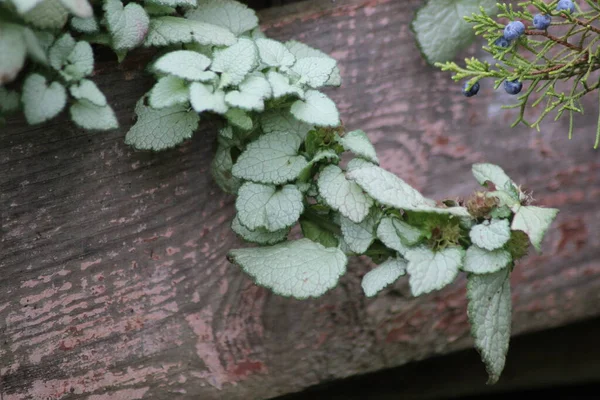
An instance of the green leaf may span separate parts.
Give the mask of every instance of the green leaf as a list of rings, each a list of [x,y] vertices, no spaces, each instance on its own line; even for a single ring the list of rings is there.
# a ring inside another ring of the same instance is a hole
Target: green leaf
[[[196,5],[196,1],[194,0],[146,0],[146,2],[150,2],[149,6],[150,5],[152,5],[156,4],[161,6],[172,7],[172,8],[180,6],[187,7],[195,7]]]
[[[135,48],[143,42],[149,28],[150,20],[147,13],[141,5],[134,3],[129,3],[124,7],[121,0],[105,0],[103,8],[105,12],[105,17],[107,26],[112,38],[112,43],[115,50],[127,50]]]
[[[407,271],[410,275],[409,282],[412,294],[417,296],[441,289],[452,282],[456,277],[463,262],[464,250],[457,248],[450,247],[440,251],[435,252],[424,246],[408,250],[404,256],[408,261]]]
[[[144,8],[146,12],[149,16],[162,16],[175,14],[177,11],[177,9],[173,7],[162,5],[155,3],[145,3]],[[193,0],[181,0],[181,2],[189,3],[193,3]],[[166,0],[167,3],[170,0]]]
[[[211,70],[221,73],[221,87],[240,84],[247,75],[257,64],[257,50],[253,41],[246,38],[240,38],[237,43],[225,49],[215,51]]]
[[[267,74],[267,78],[272,88],[273,94],[273,98],[280,98],[287,95],[294,95],[302,99],[305,95],[305,92],[300,87],[296,86],[290,84],[290,80],[287,76],[282,74],[275,71],[269,71]]]
[[[486,186],[488,181],[494,184],[496,188],[500,190],[504,190],[514,185],[514,183],[499,166],[493,164],[482,163],[478,164],[473,164],[472,168],[472,172],[475,178],[481,186]]]
[[[28,55],[34,60],[45,65],[49,64],[44,45],[38,36],[30,29],[25,26],[22,31],[23,36],[25,43]]]
[[[390,258],[382,264],[367,273],[362,280],[361,285],[366,296],[371,297],[376,295],[380,291],[397,280],[402,276],[406,274],[407,263],[403,260],[395,258]]]
[[[363,192],[361,188],[355,183],[347,180],[344,173],[338,166],[333,165],[329,165],[321,171],[318,181],[318,188],[320,194],[328,205],[333,209],[340,212],[344,216],[356,223],[360,223],[368,214],[370,209],[373,204],[373,200]]]
[[[330,58],[314,57],[299,58],[291,69],[294,72],[299,75],[299,84],[305,84],[313,88],[320,88],[327,82],[333,71],[336,65],[336,61]]]
[[[501,206],[496,208],[495,208],[490,212],[490,216],[493,218],[503,219],[505,218],[509,218],[512,214],[512,212],[508,206],[504,205]]]
[[[394,225],[393,219],[388,217],[384,217],[380,222],[377,228],[377,238],[387,247],[396,251],[402,255],[405,255],[409,248],[401,239]]]
[[[296,119],[288,112],[274,111],[271,111],[261,114],[260,120],[263,131],[267,134],[272,133],[277,133],[281,135],[296,135],[302,143],[306,139],[307,134],[313,127],[310,125]]]
[[[308,239],[284,242],[275,246],[232,250],[227,256],[230,261],[242,267],[245,272],[255,278],[257,284],[271,289],[278,295],[294,297],[300,299],[320,296],[337,285],[338,280],[346,271],[347,258],[343,252],[336,248],[327,248]]]
[[[84,18],[77,17],[73,17],[70,22],[72,28],[80,32],[89,34],[99,32],[99,25],[94,17]]]
[[[230,123],[235,126],[247,131],[251,130],[253,127],[253,123],[252,119],[247,115],[245,111],[236,108],[232,108],[226,112],[225,116]]]
[[[93,16],[93,10],[91,4],[86,0],[60,0],[63,6],[67,9],[74,15],[81,18],[89,18]]]
[[[304,219],[300,219],[300,223],[303,235],[307,238],[326,247],[338,247],[339,242],[335,235],[331,232],[323,228],[316,223],[309,220]]]
[[[162,108],[169,107],[180,104],[184,104],[188,102],[190,97],[190,91],[187,82],[175,76],[168,75],[159,79],[152,89],[149,94],[149,103],[151,107],[159,109]]]
[[[110,106],[106,105],[102,106],[97,105],[85,99],[82,99],[75,102],[70,108],[71,117],[74,122],[85,129],[102,130],[108,130],[118,128],[118,123],[114,113]]]
[[[264,108],[264,100],[271,96],[271,87],[267,79],[260,75],[250,75],[239,85],[239,91],[235,90],[228,92],[225,98],[226,103],[233,107],[237,107],[246,110],[251,110],[262,111]]]
[[[376,165],[364,159],[360,158],[353,158],[348,162],[347,167],[347,172],[351,172],[362,168],[372,167]]]
[[[213,86],[196,82],[193,82],[189,88],[190,102],[195,111],[199,113],[206,111],[213,111],[220,114],[226,114],[228,107],[225,101],[225,93],[221,90],[217,90],[213,92]]]
[[[348,246],[354,253],[361,254],[365,252],[376,238],[375,235],[377,225],[380,219],[380,213],[374,209],[365,219],[358,224],[343,216],[340,217],[340,224],[344,240]]]
[[[0,85],[10,82],[14,80],[24,65],[27,49],[22,27],[17,25],[3,22],[0,26],[0,57]]]
[[[3,114],[5,115],[14,112],[18,110],[20,105],[20,96],[18,92],[9,90],[2,86],[0,86],[0,115]]]
[[[76,45],[76,42],[70,34],[66,33],[56,40],[50,48],[48,53],[49,63],[55,70],[60,71],[65,63],[66,63],[69,56],[73,51]]]
[[[350,151],[356,155],[365,159],[375,164],[379,164],[375,149],[366,134],[366,133],[361,130],[356,130],[347,133],[342,137],[338,139],[346,151]]]
[[[353,180],[369,194],[374,199],[382,204],[396,208],[412,210],[429,204],[428,200],[422,196],[419,192],[395,175],[377,166],[370,164],[371,165],[352,170],[347,173],[347,179]]]
[[[59,30],[65,25],[68,19],[69,13],[63,4],[58,0],[44,0],[36,5],[34,8],[22,15],[24,21],[37,28],[48,30]]]
[[[304,157],[298,154],[298,150],[302,141],[295,135],[288,135],[275,132],[263,135],[253,142],[248,145],[246,149],[239,157],[233,168],[233,173],[236,177],[257,182],[277,184],[276,185],[292,181],[298,177],[300,173],[308,163]]]
[[[397,218],[392,218],[392,224],[396,231],[402,242],[408,246],[413,246],[420,242],[423,237],[425,236],[423,232],[419,229],[410,225],[407,223]]]
[[[298,59],[309,57],[315,57],[328,58],[332,59],[330,56],[321,51],[317,49],[312,48],[306,44],[292,40],[285,43],[285,45],[292,54]],[[339,69],[336,65],[333,70],[326,84],[328,86],[340,86],[342,81]]]
[[[504,367],[509,344],[511,329],[511,294],[509,277],[510,271],[506,268],[492,274],[478,275],[472,274],[468,275],[467,296],[469,302],[467,311],[471,327],[471,333],[475,340],[475,346],[481,355],[489,376],[488,384],[492,384],[498,381]]]
[[[208,57],[193,51],[185,50],[180,50],[167,53],[159,58],[154,65],[154,69],[158,71],[192,81],[197,80],[201,80],[207,67],[210,65],[211,61]]]
[[[509,221],[505,219],[494,219],[490,221],[485,221],[480,224],[473,227],[469,234],[472,242],[476,245],[489,251],[501,248],[507,243],[510,238],[511,233],[510,232]]]
[[[170,44],[195,42],[203,45],[226,46],[232,45],[236,42],[236,38],[233,33],[223,28],[202,22],[171,16],[166,16],[151,19],[147,35],[144,44],[146,46],[166,46]]]
[[[12,2],[16,8],[18,13],[23,14],[29,11],[35,7],[41,2],[44,0],[12,0]]]
[[[144,96],[137,102],[135,111],[137,115],[137,121],[131,128],[126,136],[125,143],[141,150],[154,150],[158,151],[173,147],[185,140],[190,138],[198,126],[199,116],[194,112],[189,111],[187,105],[178,105],[161,109],[154,109],[144,104]]]
[[[67,57],[63,66],[62,70],[59,71],[62,76],[68,81],[78,81],[89,75],[93,72],[94,60],[93,51],[90,44],[84,41],[80,41],[75,44],[73,49]]]
[[[255,43],[256,43],[261,61],[266,65],[272,67],[287,68],[293,65],[296,60],[293,54],[280,42],[270,39],[257,39]]]
[[[48,120],[56,116],[64,108],[67,98],[65,87],[60,83],[55,81],[48,85],[45,77],[38,74],[31,74],[25,80],[23,84],[22,95],[22,100],[24,112],[26,119],[29,124],[37,124]]]
[[[515,211],[516,213],[513,219],[511,228],[514,230],[521,230],[527,234],[531,242],[539,252],[541,249],[541,243],[546,232],[560,210],[550,208],[546,208],[531,206],[519,206]]]
[[[233,0],[199,0],[196,8],[190,12],[186,14],[186,18],[209,23],[225,28],[232,32],[238,37],[245,32],[252,30],[258,26],[258,19],[254,11],[245,5]]]
[[[231,148],[223,145],[219,145],[211,164],[211,172],[214,180],[224,192],[233,194],[237,193],[242,184],[241,180],[233,176],[232,172],[233,162],[231,155]]]
[[[270,232],[262,228],[258,228],[255,230],[250,230],[241,224],[237,216],[236,216],[233,221],[231,226],[233,231],[239,236],[246,241],[263,245],[272,245],[286,240],[290,229],[288,228],[273,232]]]
[[[104,95],[98,88],[94,82],[90,80],[84,79],[79,82],[70,86],[69,90],[72,96],[77,99],[84,99],[98,106],[102,107],[107,105],[106,97]]]
[[[271,232],[277,231],[294,225],[304,210],[302,193],[293,185],[286,185],[279,189],[271,185],[264,185],[251,182],[247,182],[240,187],[236,201],[237,214],[241,224],[251,230],[259,228],[264,228]]]
[[[482,274],[493,273],[507,267],[512,261],[511,253],[506,250],[500,249],[490,251],[483,249],[475,245],[472,245],[467,249],[465,257],[463,269],[464,271],[478,274]]]
[[[420,49],[425,59],[431,64],[452,60],[458,51],[471,44],[475,36],[472,25],[465,21],[464,17],[480,11],[482,6],[488,14],[492,14],[496,9],[496,0],[437,0],[433,1],[429,0],[423,7],[418,10],[412,23],[411,28],[415,35]]]
[[[291,107],[290,112],[299,120],[317,126],[338,126],[340,123],[338,110],[334,102],[324,94],[315,90],[308,90],[305,94],[305,98],[294,102]]]

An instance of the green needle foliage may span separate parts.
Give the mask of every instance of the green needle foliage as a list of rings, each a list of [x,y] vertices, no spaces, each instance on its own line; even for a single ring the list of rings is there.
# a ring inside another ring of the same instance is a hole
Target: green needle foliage
[[[465,17],[466,22],[472,23],[475,34],[487,40],[487,46],[482,47],[495,59],[493,63],[474,58],[466,59],[463,68],[454,62],[436,63],[442,70],[454,72],[453,80],[468,80],[468,87],[487,78],[493,79],[494,87],[498,88],[503,82],[517,80],[523,83],[524,88],[517,98],[517,102],[504,108],[518,108],[519,114],[512,126],[522,123],[539,131],[542,120],[551,115],[555,121],[566,115],[569,119],[569,139],[573,136],[574,114],[585,112],[581,99],[586,95],[597,90],[600,85],[599,74],[595,73],[600,67],[599,48],[600,32],[600,7],[597,1],[585,0],[585,7],[578,6],[573,14],[565,10],[557,11],[558,1],[533,0],[519,3],[515,7],[511,4],[498,4],[499,12],[493,16],[482,7],[480,13]],[[526,27],[525,33],[505,48],[496,45],[496,41],[503,36],[504,23],[498,21],[522,21]],[[532,25],[535,14],[550,15],[553,21],[547,30],[535,29]],[[595,136],[594,149],[600,145],[600,120]],[[533,108],[536,112],[533,117],[526,117],[526,111]]]

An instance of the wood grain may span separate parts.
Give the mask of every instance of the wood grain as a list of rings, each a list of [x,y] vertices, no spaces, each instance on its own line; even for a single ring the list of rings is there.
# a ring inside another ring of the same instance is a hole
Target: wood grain
[[[215,144],[215,132],[210,122],[181,148],[157,154],[134,152],[122,142],[131,121],[135,102],[153,83],[143,70],[148,54],[117,64],[112,59],[98,64],[95,79],[116,110],[122,129],[107,133],[85,133],[64,118],[33,128],[16,118],[0,132],[0,212],[2,217],[0,257],[0,364],[2,400],[43,399],[262,399],[300,390],[314,384],[394,366],[472,346],[467,327],[464,278],[441,292],[413,300],[404,280],[371,301],[361,294],[360,279],[370,267],[364,260],[354,261],[339,287],[318,300],[300,301],[278,297],[254,285],[239,269],[226,263],[227,249],[242,245],[229,230],[233,198],[220,192],[207,172]],[[511,129],[507,126],[514,113],[499,108],[512,99],[485,86],[478,97],[465,100],[448,75],[425,65],[415,47],[408,25],[420,1],[352,0],[331,2],[309,1],[262,13],[267,34],[280,39],[296,38],[330,53],[340,62],[344,87],[329,92],[339,105],[346,127],[364,129],[375,142],[382,164],[433,198],[468,195],[476,186],[470,174],[470,163],[484,160],[500,164],[516,180],[532,190],[539,203],[562,209],[545,242],[543,255],[531,255],[513,273],[514,334],[557,326],[598,314],[600,303],[600,160],[591,148],[597,116],[592,112],[579,119],[573,140],[567,140],[564,122],[544,125],[541,134],[525,128]]]

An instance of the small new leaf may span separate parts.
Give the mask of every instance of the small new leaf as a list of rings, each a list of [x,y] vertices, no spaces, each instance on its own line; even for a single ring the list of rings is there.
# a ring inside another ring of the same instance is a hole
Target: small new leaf
[[[224,114],[228,111],[228,107],[225,101],[225,92],[221,90],[217,90],[213,92],[213,86],[197,82],[193,82],[189,88],[190,102],[195,111],[199,113],[206,111],[212,111],[220,114]]]
[[[347,133],[342,137],[338,139],[346,151],[350,151],[356,155],[365,159],[375,164],[379,164],[375,149],[364,131],[360,130],[356,130]]]
[[[294,241],[285,242],[274,246],[231,250],[227,259],[240,266],[257,281],[256,283],[271,289],[277,294],[302,299],[320,296],[336,285],[340,276],[344,274],[346,270],[347,258],[343,252],[337,248],[327,248],[308,239],[302,239]]]
[[[25,80],[23,84],[22,97],[23,108],[26,119],[29,124],[37,124],[48,120],[56,116],[64,107],[66,103],[67,97],[65,87],[60,83],[55,81],[48,85],[44,76],[37,74],[31,74]]]
[[[88,101],[100,107],[106,106],[107,104],[106,98],[93,81],[86,79],[84,79],[76,84],[70,86],[69,90],[72,96],[77,99],[83,99]]]
[[[263,228],[258,228],[255,230],[250,230],[241,224],[237,216],[236,216],[233,221],[231,226],[233,231],[243,239],[249,242],[264,245],[272,245],[285,241],[290,230],[286,228],[275,232],[271,232]]]
[[[159,109],[189,102],[190,92],[187,82],[175,76],[168,75],[159,79],[150,92],[149,97],[149,103],[151,107]]]
[[[184,105],[178,105],[161,109],[154,109],[145,105],[142,97],[138,102],[135,110],[137,117],[137,121],[131,128],[126,136],[125,143],[141,150],[162,150],[173,147],[187,139],[189,139],[198,126],[199,116],[194,112],[189,111],[188,107]]]
[[[258,25],[258,19],[254,11],[238,1],[230,0],[199,0],[197,7],[190,12],[186,14],[186,18],[193,20],[210,23],[227,29],[238,36],[257,27]]]
[[[369,297],[375,296],[376,294],[387,286],[393,283],[400,277],[406,274],[407,263],[403,260],[395,258],[390,258],[382,264],[367,273],[363,278],[361,284],[366,296]]]
[[[106,130],[118,128],[118,123],[114,113],[111,107],[107,105],[101,106],[95,104],[83,98],[71,105],[70,110],[71,117],[74,122],[85,129],[92,130]]]
[[[541,251],[541,243],[545,234],[552,222],[555,218],[559,210],[550,208],[546,208],[531,206],[520,206],[515,210],[516,212],[511,225],[512,230],[520,230],[524,232],[528,235],[531,242],[538,251]]]
[[[300,98],[304,98],[305,93],[302,88],[290,84],[290,80],[287,76],[282,74],[275,71],[269,71],[267,74],[267,78],[272,88],[273,93],[273,97],[277,99],[287,95],[294,95]]]
[[[498,249],[491,251],[486,250],[474,245],[472,245],[467,249],[464,262],[463,271],[479,274],[484,274],[493,273],[505,268],[511,263],[512,259],[510,252],[503,249]]]
[[[355,183],[347,180],[343,171],[337,165],[329,165],[321,171],[318,181],[318,188],[320,194],[328,205],[355,223],[360,223],[368,214],[370,209],[373,204],[373,200],[363,192],[361,188]]]
[[[67,59],[74,49],[76,45],[76,42],[70,34],[66,33],[56,40],[50,48],[48,54],[49,52],[49,60],[50,64],[55,70],[60,71],[63,65],[66,63]]]
[[[273,132],[264,135],[248,145],[246,149],[239,157],[233,168],[233,172],[234,176],[247,180],[265,183],[280,184],[295,180],[308,163],[304,157],[297,154],[301,141],[297,136]]]
[[[476,245],[487,250],[494,250],[503,247],[508,241],[511,235],[510,230],[509,221],[506,219],[493,219],[490,221],[485,221],[473,227],[472,228],[469,234],[472,242]]]
[[[251,230],[260,228],[264,228],[271,232],[274,232],[292,226],[297,221],[304,209],[302,193],[293,185],[286,185],[279,189],[271,185],[264,185],[251,182],[247,182],[240,187],[236,201],[237,215],[241,224]]]
[[[197,80],[202,80],[205,73],[206,68],[210,65],[211,61],[208,57],[196,52],[187,50],[179,50],[170,52],[160,57],[154,64],[154,69],[158,71],[192,81]]]
[[[511,326],[511,294],[509,277],[510,271],[506,268],[494,273],[481,275],[472,274],[468,275],[467,296],[469,301],[467,313],[472,328],[471,332],[475,340],[475,346],[481,355],[489,376],[488,384],[492,384],[497,382],[504,368],[510,338]]]
[[[335,104],[331,99],[321,92],[314,90],[310,90],[305,93],[305,98],[294,102],[291,107],[290,112],[299,120],[317,126],[337,126],[340,124],[339,113]]]
[[[94,60],[93,51],[91,45],[85,41],[80,41],[75,44],[73,49],[67,57],[60,72],[60,73],[67,81],[78,81],[89,75],[93,72]]]
[[[479,12],[482,6],[487,13],[495,12],[496,6],[496,0],[468,0],[464,1],[448,0],[429,0],[417,13],[410,27],[415,35],[421,51],[426,60],[432,65],[436,62],[448,61],[454,58],[457,52],[471,43],[475,37],[472,25],[465,21],[464,17]]]
[[[417,296],[441,289],[452,282],[456,277],[463,262],[464,249],[451,247],[435,252],[428,248],[424,247],[418,247],[407,251],[404,257],[408,260],[407,272],[410,274],[409,282],[412,294]]]
[[[475,178],[481,186],[485,186],[488,181],[495,185],[496,189],[500,190],[504,190],[515,186],[514,183],[499,166],[492,164],[482,163],[472,165],[472,172]]]

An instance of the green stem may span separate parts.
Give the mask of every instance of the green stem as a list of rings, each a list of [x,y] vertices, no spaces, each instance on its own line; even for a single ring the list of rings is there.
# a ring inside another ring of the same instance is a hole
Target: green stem
[[[331,221],[325,217],[315,212],[309,207],[305,207],[305,212],[303,213],[303,217],[311,222],[312,222],[321,228],[334,234],[340,236],[342,235],[341,228],[336,224]]]

